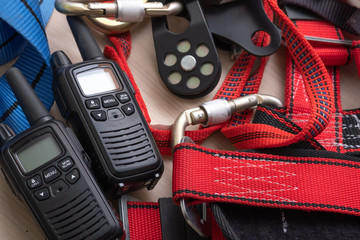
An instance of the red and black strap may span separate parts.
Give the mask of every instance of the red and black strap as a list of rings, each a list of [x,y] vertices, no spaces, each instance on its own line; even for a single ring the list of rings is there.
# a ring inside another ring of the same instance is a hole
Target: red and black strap
[[[233,152],[207,149],[195,144],[184,143],[176,146],[174,153],[173,182],[173,196],[175,201],[182,199],[195,199],[199,202],[225,202],[256,206],[277,207],[307,210],[330,211],[356,215],[360,215],[360,204],[359,200],[360,184],[358,179],[360,165],[359,158],[338,154],[332,152],[316,150],[286,149],[281,149],[282,156],[275,150],[277,154],[249,152]]]

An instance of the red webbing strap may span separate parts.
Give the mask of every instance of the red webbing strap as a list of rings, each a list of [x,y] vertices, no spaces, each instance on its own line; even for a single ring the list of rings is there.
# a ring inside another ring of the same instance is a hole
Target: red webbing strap
[[[287,70],[286,74],[288,80],[286,86],[286,117],[302,128],[307,118],[310,114],[310,110],[307,96],[303,94],[304,92],[304,87],[300,78],[298,71],[289,57],[287,57]],[[342,118],[343,112],[341,107],[340,90],[340,82],[339,67],[329,67],[328,71],[333,81],[335,102],[335,111],[332,115],[328,125],[323,132],[314,138],[317,141],[327,150],[335,152],[344,153],[346,152],[343,146],[343,130],[342,132],[343,124]]]
[[[297,134],[293,134],[264,124],[244,124],[239,126],[223,129],[222,131],[229,139],[233,139],[240,135],[247,135],[248,137],[242,138],[232,143],[239,149],[263,148],[268,147],[278,147],[288,145],[314,137],[323,131],[331,117],[334,107],[334,97],[332,83],[324,65],[315,51],[296,27],[279,8],[274,0],[267,0],[275,15],[275,20],[282,31],[282,35],[287,45],[287,47],[293,59],[303,78],[305,89],[309,99],[310,107],[311,111],[306,120],[302,131]]]
[[[349,63],[351,59],[351,52],[349,48],[340,44],[333,44],[324,42],[314,41],[309,41],[318,54],[325,65],[326,66],[339,66],[344,65]],[[301,33],[307,36],[330,39],[339,40],[343,40],[345,39],[341,30],[335,26],[327,22],[319,20],[313,20],[309,21],[301,20],[297,20],[295,23]],[[321,29],[321,31],[318,30]]]
[[[333,83],[334,89],[334,102],[335,110],[326,129],[314,138],[327,150],[342,153],[359,151],[360,143],[357,137],[359,133],[357,127],[358,117],[358,113],[353,111],[344,111],[341,106],[340,85],[340,68],[331,65],[341,65],[349,63],[353,55],[359,70],[359,51],[357,48],[357,42],[353,43],[352,49],[343,46],[339,44],[331,44],[320,42],[313,42],[314,47],[321,57],[324,63],[328,64],[333,67],[328,67],[328,71]],[[286,102],[287,117],[303,128],[303,123],[309,114],[310,110],[307,97],[304,93],[304,87],[298,70],[289,56],[287,56],[286,89]],[[296,24],[305,35],[337,40],[344,40],[341,30],[323,21],[297,21]],[[315,31],[318,29],[322,29],[322,31]]]
[[[258,93],[258,92],[268,58],[269,57],[265,57],[261,58],[261,62],[258,68],[251,75],[249,70],[253,67],[256,57],[244,51],[236,62],[241,64],[235,64],[229,72],[223,83],[221,87],[215,95],[214,99],[227,99],[225,100],[233,99],[244,96]],[[241,124],[250,123],[253,110],[246,110],[246,111],[239,113],[234,114],[228,122],[226,126],[222,128],[222,131],[227,128],[231,126],[237,126]],[[257,44],[261,46],[262,39],[267,39],[267,36],[260,36],[257,40]],[[246,69],[246,72],[241,70]]]
[[[160,214],[159,207],[159,203],[155,202],[128,202],[127,205],[128,210],[129,236],[131,240],[141,240],[145,239],[154,240],[158,240],[162,239],[161,224]],[[209,213],[206,220],[210,223],[209,227],[211,230],[211,240],[225,240],[221,231],[211,213]]]
[[[159,205],[158,203],[146,202],[148,203],[140,202],[128,202],[127,206],[128,208],[128,217],[129,227],[130,239],[137,240],[145,239],[158,240],[162,239],[160,218]]]
[[[225,202],[256,206],[299,209],[304,210],[310,210],[329,211],[356,215],[360,215],[360,162],[319,156],[315,157],[303,156],[297,157],[245,152],[233,152],[207,149],[195,144],[184,143],[176,146],[174,153],[173,184],[173,198],[177,202],[180,198],[198,200],[195,202]]]
[[[301,127],[304,127],[306,120],[311,115],[311,108],[308,97],[305,93],[305,87],[300,73],[290,55],[287,53],[286,60],[286,75],[285,102],[286,116],[294,123]],[[339,67],[328,67],[327,70],[331,78],[334,91],[334,102],[335,110],[331,117],[328,125],[322,133],[315,137],[318,142],[329,151],[344,152],[342,145],[342,134],[341,127],[342,125],[341,110]],[[324,63],[329,66],[340,65],[348,63],[351,58],[350,50],[339,44],[331,44],[319,42],[313,42],[312,44]],[[296,25],[303,34],[309,36],[321,38],[333,39],[337,40],[344,39],[341,31],[333,25],[323,21],[296,21]],[[317,29],[321,29],[321,31],[316,31]]]

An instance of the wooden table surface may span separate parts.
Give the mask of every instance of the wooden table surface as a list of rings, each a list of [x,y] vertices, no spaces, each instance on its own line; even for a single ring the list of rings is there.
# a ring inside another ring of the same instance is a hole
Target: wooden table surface
[[[171,125],[179,114],[184,110],[195,107],[204,102],[211,100],[232,65],[229,52],[219,50],[222,67],[222,75],[218,85],[210,94],[198,99],[190,100],[177,97],[170,93],[160,79],[157,68],[154,45],[153,44],[150,20],[146,19],[143,23],[139,24],[131,31],[132,37],[132,48],[128,63],[147,106],[153,124]],[[12,193],[2,177],[0,180],[0,240],[43,239],[42,231],[37,225],[34,218],[24,205]],[[51,52],[62,50],[67,53],[73,63],[82,61],[64,15],[54,12],[46,29]],[[260,93],[273,95],[282,100],[284,99],[285,54],[285,48],[281,47],[270,59],[265,72],[263,81],[260,89]],[[360,95],[358,91],[360,83],[355,64],[342,67],[341,85],[342,101],[344,109],[356,108],[360,106]],[[156,201],[160,197],[171,197],[172,193],[171,188],[172,161],[170,157],[163,157],[165,164],[164,174],[153,191],[141,190],[131,195],[142,201]],[[208,147],[223,149],[233,149],[228,140],[219,133],[215,133],[204,145]],[[105,44],[112,45],[103,34],[93,31],[102,49]],[[55,117],[59,116],[56,106],[50,111]],[[0,67],[1,75],[11,63]],[[353,0],[352,3],[359,7],[359,1]]]

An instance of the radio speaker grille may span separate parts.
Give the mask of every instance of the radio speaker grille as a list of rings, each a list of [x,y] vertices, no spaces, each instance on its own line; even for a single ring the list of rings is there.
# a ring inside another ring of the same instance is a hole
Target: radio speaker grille
[[[105,143],[106,148],[113,162],[114,166],[119,167],[136,163],[144,162],[149,160],[152,161],[155,159],[155,154],[142,125],[140,123],[129,127],[108,132],[101,132],[101,135]]]
[[[67,203],[53,210],[46,213],[46,215],[55,231],[58,235],[60,239],[64,240],[68,240],[97,239],[96,233],[102,233],[103,228],[107,228],[108,223],[104,215],[90,191],[86,190],[84,192],[68,201]]]

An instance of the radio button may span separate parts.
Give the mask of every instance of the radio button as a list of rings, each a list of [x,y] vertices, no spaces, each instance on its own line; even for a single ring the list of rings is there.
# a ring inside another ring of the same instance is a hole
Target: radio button
[[[69,158],[66,158],[66,159],[59,161],[58,164],[59,168],[60,168],[64,171],[68,171],[73,165],[73,161]]]
[[[43,188],[43,189],[38,190],[34,192],[34,195],[37,200],[42,201],[48,199],[50,197],[49,190],[47,188]]]
[[[105,111],[101,110],[97,111],[92,111],[91,114],[92,118],[96,121],[105,121],[107,119]]]
[[[128,104],[122,106],[121,108],[127,116],[128,116],[134,113],[135,112],[135,108],[133,104],[132,103],[128,103]]]
[[[86,107],[89,109],[99,109],[100,107],[100,100],[96,98],[92,99],[90,99],[85,101]]]
[[[102,104],[104,108],[107,108],[117,106],[119,105],[118,101],[116,100],[114,96],[110,95],[106,96],[105,96],[101,98],[102,100]]]
[[[49,168],[44,171],[43,172],[43,177],[45,182],[48,183],[56,179],[57,178],[61,175],[60,171],[56,168],[55,167],[51,167]]]
[[[27,184],[29,189],[33,189],[41,186],[42,185],[42,181],[40,175],[35,175],[35,176],[27,180]]]
[[[55,195],[61,192],[68,190],[69,186],[62,180],[59,180],[57,181],[51,185],[51,190],[53,194],[54,195]]]
[[[108,110],[108,116],[109,120],[116,120],[123,119],[125,117],[122,112],[118,109],[110,109],[112,110]]]
[[[120,93],[116,94],[116,96],[120,102],[121,103],[125,103],[129,101],[130,101],[130,95],[129,97],[128,93],[124,92],[122,93]]]
[[[66,180],[71,184],[73,184],[77,182],[80,177],[80,175],[77,169],[73,169],[72,171],[65,176]]]

